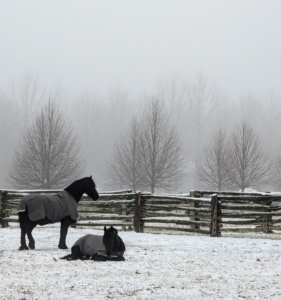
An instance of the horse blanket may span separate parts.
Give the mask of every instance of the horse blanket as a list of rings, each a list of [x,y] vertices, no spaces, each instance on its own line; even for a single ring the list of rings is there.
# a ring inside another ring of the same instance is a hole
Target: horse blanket
[[[37,221],[42,220],[46,218],[52,222],[56,222],[60,221],[63,217],[70,216],[74,220],[78,220],[77,203],[75,198],[71,196],[66,190],[50,196],[38,194],[31,194],[26,196],[21,199],[18,205],[18,213],[26,211],[26,207],[28,209],[28,213],[30,221]]]
[[[105,245],[103,243],[103,236],[97,235],[87,234],[76,241],[72,247],[79,246],[80,250],[81,253],[85,256],[92,256],[96,254],[104,256],[107,256],[106,251]],[[114,251],[111,256],[122,256],[124,252],[124,250],[121,254],[121,252]]]

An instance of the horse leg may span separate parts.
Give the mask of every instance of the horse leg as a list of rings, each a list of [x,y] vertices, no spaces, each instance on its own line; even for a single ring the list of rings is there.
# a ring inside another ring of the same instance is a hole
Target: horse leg
[[[70,257],[71,259],[72,254],[69,254],[65,256],[60,258],[61,259],[65,259],[69,260]]]
[[[110,261],[125,261],[125,258],[122,256],[117,256],[119,257],[114,257],[107,259]]]
[[[21,212],[23,213],[19,213],[19,217],[21,232],[21,237],[20,241],[21,245],[19,248],[19,250],[29,250],[29,249],[26,244],[26,241],[25,236],[27,232],[26,231],[26,226],[28,222],[28,217],[27,212]]]
[[[74,260],[78,258],[81,258],[83,255],[80,250],[80,247],[79,246],[75,246],[71,248],[71,256],[67,259],[70,260]]]
[[[21,247],[20,245],[19,250],[29,250],[28,246],[27,248],[25,237],[26,233],[22,227],[21,229]]]
[[[74,260],[78,258],[82,259],[83,260],[87,259],[83,255],[80,250],[80,247],[79,246],[75,246],[71,248],[71,254],[67,255],[63,257],[61,257],[61,259]]]
[[[36,227],[37,223],[35,222],[30,221],[27,226],[27,229],[26,230],[29,241],[29,248],[31,249],[35,249],[35,241],[32,235],[32,230]]]
[[[68,230],[69,225],[77,222],[73,220],[68,216],[64,218],[61,221],[60,238],[59,245],[57,246],[61,249],[68,249],[68,247],[66,245],[66,237]]]
[[[107,261],[108,259],[108,257],[102,255],[98,255],[97,253],[93,255],[91,259],[91,260],[98,261]]]

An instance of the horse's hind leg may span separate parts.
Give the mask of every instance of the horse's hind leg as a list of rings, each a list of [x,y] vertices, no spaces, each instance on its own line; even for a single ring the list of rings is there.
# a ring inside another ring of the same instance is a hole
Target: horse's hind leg
[[[81,258],[83,255],[80,250],[80,247],[79,246],[75,246],[71,248],[71,257],[67,259],[70,260],[74,260],[78,258]]]
[[[69,260],[70,257],[71,259],[72,254],[69,254],[65,256],[60,258],[61,259],[65,259]]]
[[[79,246],[75,246],[71,248],[71,254],[65,256],[60,259],[74,260],[78,258],[82,258],[83,256],[83,255],[80,250],[80,247]]]

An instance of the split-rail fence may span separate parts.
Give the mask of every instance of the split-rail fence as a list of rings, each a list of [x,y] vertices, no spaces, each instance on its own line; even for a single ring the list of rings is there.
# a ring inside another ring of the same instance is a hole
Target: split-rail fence
[[[112,192],[101,192],[99,201],[92,201],[88,196],[84,195],[78,205],[79,219],[74,227],[97,227],[101,228],[105,225],[111,225],[124,230],[133,230],[137,232],[162,232],[173,233],[186,232],[220,237],[225,231],[244,233],[250,232],[275,233],[281,232],[281,193],[241,193],[229,192],[191,191],[187,194],[167,194],[133,193],[130,189]],[[18,222],[17,211],[18,202],[23,196],[31,193],[54,194],[59,190],[0,190],[0,222],[2,227],[6,227],[13,222]]]

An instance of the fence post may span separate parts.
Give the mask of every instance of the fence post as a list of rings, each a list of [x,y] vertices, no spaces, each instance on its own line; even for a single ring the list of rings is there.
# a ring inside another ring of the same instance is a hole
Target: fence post
[[[3,222],[2,219],[8,216],[6,212],[6,209],[4,203],[6,194],[8,193],[6,192],[1,191],[0,198],[0,220],[2,228],[4,228],[8,227],[8,222]]]
[[[212,237],[219,237],[220,235],[219,231],[218,230],[218,207],[217,194],[213,194],[212,196],[211,194],[211,218],[210,235]]]
[[[121,215],[122,213],[122,215],[126,215],[127,214],[126,209],[127,205],[125,204],[123,204],[121,205],[122,209]],[[122,226],[122,228],[125,232],[127,229],[127,227],[126,226]],[[125,220],[126,222],[126,219]]]
[[[190,212],[190,220],[198,221],[201,219],[196,218],[196,212],[194,211],[195,212]],[[200,229],[200,226],[198,225],[192,225],[194,224],[190,225],[190,229]],[[198,205],[194,200],[190,205],[190,206],[195,208],[199,206]],[[191,190],[190,193],[190,197],[195,197],[196,194],[194,190]]]
[[[134,213],[134,228],[135,232],[141,232],[140,216],[141,214],[141,192],[139,192],[135,194],[135,198]]]
[[[272,226],[272,216],[262,216],[262,218],[261,218],[263,223],[262,226],[262,231],[265,233],[272,233],[272,228],[271,230]],[[262,201],[261,204],[263,205],[267,205],[271,206],[272,202],[273,201],[266,200],[268,201]],[[270,212],[272,211],[270,208]],[[271,228],[269,228],[270,226]]]

